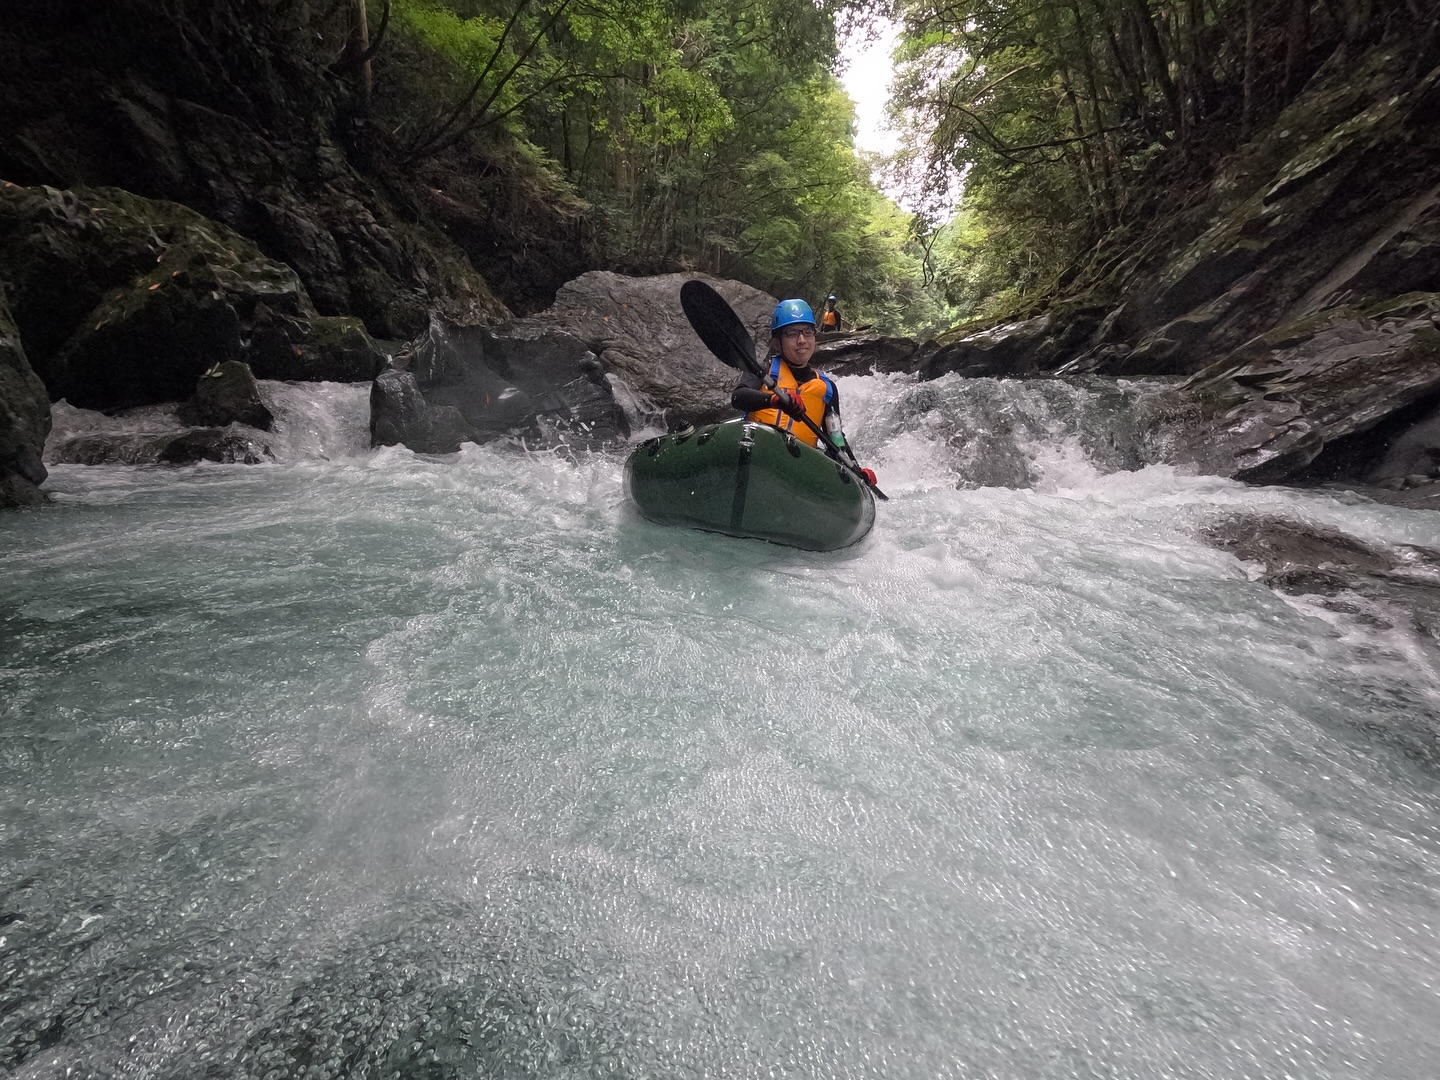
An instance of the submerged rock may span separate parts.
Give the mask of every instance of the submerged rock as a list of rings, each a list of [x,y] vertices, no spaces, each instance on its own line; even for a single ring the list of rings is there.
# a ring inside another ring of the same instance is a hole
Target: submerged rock
[[[44,444],[51,427],[49,403],[44,385],[30,366],[17,329],[10,315],[4,289],[0,286],[0,508],[40,504],[45,498],[39,486],[48,476],[42,460]]]
[[[1201,528],[1201,539],[1253,566],[1257,579],[1304,613],[1324,619],[1338,636],[1358,636],[1367,660],[1378,671],[1389,665],[1412,671],[1418,662],[1440,663],[1440,551],[1411,545],[1382,545],[1357,538],[1332,527],[1278,515],[1231,513],[1212,520]],[[1373,687],[1375,707],[1357,717],[1366,736],[1381,739],[1432,769],[1440,766],[1440,727],[1433,707],[1427,706],[1414,715],[1382,708],[1396,693],[1394,682],[1381,678]],[[1359,674],[1362,694],[1366,677],[1362,669]]]
[[[237,425],[225,427],[199,427],[180,431],[94,431],[80,433],[55,440],[46,452],[51,464],[105,465],[186,465],[206,461],[228,464],[259,464],[275,460],[273,450],[259,431]]]
[[[227,428],[209,427],[194,429],[170,441],[159,453],[158,460],[161,464],[184,465],[205,461],[229,464],[258,464],[275,459],[267,444],[255,438],[252,433],[233,425]]]
[[[272,434],[236,422],[197,426],[181,417],[186,407],[172,404],[141,407],[112,415],[81,409],[62,401],[51,407],[53,426],[45,447],[45,461],[51,464],[108,465],[183,465],[205,460],[223,463],[257,464],[275,460]]]
[[[1408,616],[1414,628],[1432,641],[1440,641],[1440,550],[1411,545],[1382,546],[1367,542],[1332,528],[1282,516],[1259,514],[1230,514],[1214,519],[1201,528],[1201,536],[1206,542],[1260,568],[1258,580],[1284,594],[1316,597],[1323,607],[1348,615],[1356,615],[1355,598],[1365,598],[1384,605],[1388,611],[1371,611],[1370,618],[1387,622],[1380,629],[1390,629],[1390,620]]]

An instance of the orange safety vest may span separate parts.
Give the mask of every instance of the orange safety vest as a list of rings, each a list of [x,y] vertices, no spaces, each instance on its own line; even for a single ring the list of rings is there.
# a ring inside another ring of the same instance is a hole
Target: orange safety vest
[[[791,368],[778,357],[771,357],[770,376],[778,389],[798,392],[805,406],[806,415],[823,431],[824,418],[827,407],[835,400],[836,395],[834,385],[827,376],[819,373],[804,384],[798,384]],[[772,407],[759,410],[746,414],[747,420],[772,426],[791,434],[798,440],[813,447],[818,445],[818,439],[813,431],[799,419]]]
[[[825,329],[838,328],[839,320],[838,312],[832,309],[825,309],[821,315],[821,326]]]

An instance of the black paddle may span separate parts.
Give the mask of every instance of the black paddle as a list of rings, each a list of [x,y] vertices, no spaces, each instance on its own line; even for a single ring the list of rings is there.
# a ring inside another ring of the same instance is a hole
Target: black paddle
[[[774,392],[776,387],[767,370],[756,358],[754,342],[739,317],[728,304],[713,288],[698,280],[690,280],[683,284],[680,291],[681,306],[693,329],[712,354],[728,366],[758,376],[766,388]],[[857,464],[845,460],[825,433],[803,412],[799,417],[817,437],[819,445],[826,453],[868,486],[875,497],[888,502],[888,496],[866,478]]]

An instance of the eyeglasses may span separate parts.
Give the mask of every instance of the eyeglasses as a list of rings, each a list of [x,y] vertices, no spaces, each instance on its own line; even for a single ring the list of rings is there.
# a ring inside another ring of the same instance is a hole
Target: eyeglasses
[[[781,333],[782,338],[788,340],[795,340],[801,338],[816,338],[816,330],[814,327],[802,326],[800,327],[789,327],[782,330]]]

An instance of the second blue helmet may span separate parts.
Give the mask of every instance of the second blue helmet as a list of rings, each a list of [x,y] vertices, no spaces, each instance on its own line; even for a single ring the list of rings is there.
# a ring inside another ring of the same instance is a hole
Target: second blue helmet
[[[787,299],[780,302],[776,307],[772,316],[771,325],[772,334],[777,332],[783,327],[795,324],[808,324],[814,327],[816,320],[810,305],[802,299]]]

